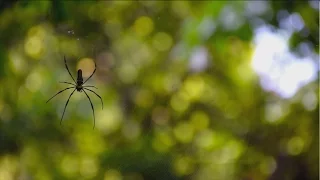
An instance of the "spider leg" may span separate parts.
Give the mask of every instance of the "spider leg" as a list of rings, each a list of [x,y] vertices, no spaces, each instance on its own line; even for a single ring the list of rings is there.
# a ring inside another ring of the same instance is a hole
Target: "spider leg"
[[[73,87],[69,87],[65,89],[60,91],[50,98],[46,103],[47,103],[53,98],[57,95],[64,91],[68,89],[75,88]]]
[[[65,105],[63,113],[60,121],[60,125],[61,125],[64,114],[69,101],[72,95],[75,91],[76,90],[75,88],[71,94],[70,94],[68,99]]]
[[[93,86],[81,86],[84,87],[92,87],[98,89],[97,87]]]
[[[69,70],[66,60],[65,55],[64,58],[65,66],[69,74],[75,83],[76,83],[75,79],[74,79]]]
[[[60,82],[58,83],[63,83],[72,85],[76,86],[77,85],[69,82]]]
[[[94,91],[87,88],[83,88],[92,92],[97,96],[100,98],[102,105],[102,110],[103,108],[103,102],[101,96],[100,96],[95,92]]]
[[[93,129],[95,128],[95,119],[94,108],[92,102],[90,98],[84,89],[83,90],[84,94],[85,93],[89,100],[92,108],[94,120],[94,124]]]
[[[95,64],[95,68],[93,72],[86,81],[85,80],[83,84],[85,84],[93,75],[96,71],[96,62]]]

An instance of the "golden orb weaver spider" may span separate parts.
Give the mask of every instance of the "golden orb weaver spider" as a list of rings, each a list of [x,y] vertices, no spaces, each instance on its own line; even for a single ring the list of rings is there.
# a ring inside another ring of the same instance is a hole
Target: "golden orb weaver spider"
[[[78,69],[77,74],[77,80],[76,82],[69,70],[66,60],[65,55],[64,58],[65,66],[74,83],[66,82],[59,82],[62,83],[73,85],[72,87],[69,87],[62,90],[57,93],[49,99],[46,103],[47,103],[53,98],[62,92],[63,92],[66,90],[74,88],[74,89],[70,95],[65,105],[62,116],[60,122],[60,126],[67,106],[71,97],[76,90],[79,92],[81,92],[83,91],[89,100],[90,102],[93,113],[94,120],[94,124],[93,129],[95,128],[95,118],[94,107],[91,100],[89,96],[85,90],[87,90],[93,93],[98,97],[100,98],[102,105],[102,110],[103,108],[103,102],[101,96],[100,97],[97,93],[90,89],[88,89],[88,87],[92,87],[98,89],[94,86],[84,86],[84,85],[93,75],[96,71],[96,62],[95,64],[95,68],[93,72],[86,81],[83,82],[82,71],[81,69]]]

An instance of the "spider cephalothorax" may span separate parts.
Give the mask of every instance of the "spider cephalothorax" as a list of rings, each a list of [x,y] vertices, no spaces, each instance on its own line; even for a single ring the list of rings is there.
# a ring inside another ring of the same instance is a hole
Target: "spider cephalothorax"
[[[94,108],[90,98],[85,90],[87,90],[93,93],[100,98],[102,105],[102,109],[103,107],[103,103],[102,99],[97,93],[90,89],[88,89],[88,87],[92,87],[98,89],[94,86],[82,86],[92,77],[96,70],[96,65],[95,63],[95,68],[93,72],[86,81],[83,82],[82,71],[81,69],[78,70],[77,75],[77,80],[76,82],[70,72],[66,62],[66,58],[64,57],[65,66],[74,83],[66,82],[59,82],[62,83],[73,85],[73,86],[60,91],[57,93],[46,102],[48,102],[57,95],[66,90],[70,89],[74,89],[70,95],[65,105],[63,113],[61,118],[60,123],[61,124],[66,108],[71,97],[75,91],[76,89],[78,92],[82,92],[83,91],[89,100],[90,102],[93,113],[94,120],[94,124],[93,129],[95,126],[95,119]]]

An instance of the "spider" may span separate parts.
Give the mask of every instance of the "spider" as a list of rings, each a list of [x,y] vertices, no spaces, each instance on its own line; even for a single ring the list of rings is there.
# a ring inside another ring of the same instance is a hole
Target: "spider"
[[[65,66],[68,72],[72,79],[73,79],[74,83],[66,82],[60,82],[58,83],[63,83],[73,85],[72,87],[69,87],[62,90],[57,93],[49,99],[46,103],[47,103],[53,98],[62,92],[69,89],[74,89],[70,95],[65,105],[62,116],[60,121],[60,125],[61,125],[64,114],[69,101],[71,97],[76,90],[79,92],[81,92],[83,91],[89,100],[90,102],[93,113],[94,120],[94,124],[93,129],[95,128],[95,117],[94,108],[92,102],[90,98],[85,90],[87,90],[93,93],[100,98],[102,105],[102,110],[103,108],[103,103],[102,99],[97,93],[90,89],[87,88],[90,87],[98,89],[94,86],[84,86],[85,83],[92,77],[96,70],[96,65],[95,63],[95,68],[93,72],[86,81],[83,82],[82,71],[81,69],[78,69],[77,74],[77,81],[75,81],[75,80],[71,74],[68,67],[65,56],[64,57]]]

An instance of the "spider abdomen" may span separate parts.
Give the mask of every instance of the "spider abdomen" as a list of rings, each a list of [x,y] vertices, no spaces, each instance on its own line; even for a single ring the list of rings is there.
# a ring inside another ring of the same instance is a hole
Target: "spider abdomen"
[[[83,84],[82,70],[80,68],[77,72],[77,85],[79,86]]]

